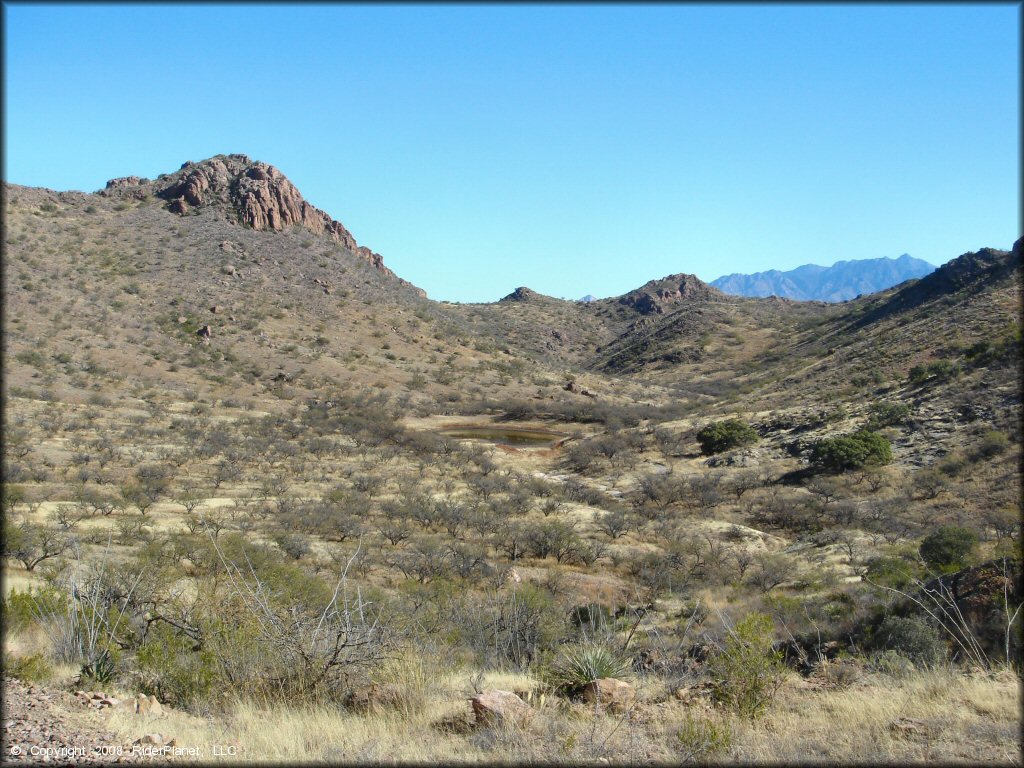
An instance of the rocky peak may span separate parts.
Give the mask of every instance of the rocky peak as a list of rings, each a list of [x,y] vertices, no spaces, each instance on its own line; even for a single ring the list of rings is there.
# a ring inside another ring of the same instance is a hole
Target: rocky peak
[[[243,154],[217,155],[201,162],[185,162],[178,171],[151,181],[133,176],[109,180],[103,193],[109,195],[143,197],[147,191],[166,201],[168,210],[179,215],[203,208],[220,208],[246,226],[259,231],[281,231],[289,227],[301,227],[315,234],[329,237],[388,275],[395,276],[384,264],[380,255],[358,244],[346,228],[323,211],[306,202],[296,187],[274,166],[254,160]]]
[[[708,298],[721,293],[691,274],[674,274],[658,280],[654,280],[620,297],[619,303],[632,307],[643,315],[660,314],[666,312],[664,307],[696,299]]]
[[[502,302],[524,302],[541,298],[542,295],[527,287],[523,286],[516,289],[511,293],[499,300]]]

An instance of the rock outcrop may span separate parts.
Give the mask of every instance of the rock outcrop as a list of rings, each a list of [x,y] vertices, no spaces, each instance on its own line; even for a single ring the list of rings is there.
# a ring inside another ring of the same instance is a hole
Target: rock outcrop
[[[143,199],[150,193],[167,202],[167,211],[183,216],[206,207],[220,208],[231,218],[236,219],[243,225],[259,231],[281,231],[291,227],[301,227],[316,235],[329,237],[388,276],[397,277],[385,266],[381,255],[357,243],[349,231],[326,213],[307,202],[284,174],[269,164],[252,160],[244,154],[217,155],[199,163],[187,162],[176,172],[153,181],[134,176],[109,180],[101,195]]]
[[[318,235],[327,235],[347,249],[361,256],[382,271],[386,270],[380,255],[358,244],[347,229],[324,212],[305,201],[296,187],[275,167],[240,154],[220,155],[198,163],[187,163],[155,192],[156,196],[169,201],[170,210],[183,215],[193,208],[219,203],[232,208],[243,224],[259,231],[269,230],[280,231],[291,226],[298,226]]]
[[[500,302],[524,302],[539,299],[542,295],[527,287],[523,286],[517,288],[511,293],[500,299]]]
[[[714,295],[721,295],[719,291],[709,286],[694,275],[686,274],[676,274],[657,280],[651,281],[619,298],[619,303],[631,307],[643,315],[662,314],[668,306],[696,299],[708,298]]]

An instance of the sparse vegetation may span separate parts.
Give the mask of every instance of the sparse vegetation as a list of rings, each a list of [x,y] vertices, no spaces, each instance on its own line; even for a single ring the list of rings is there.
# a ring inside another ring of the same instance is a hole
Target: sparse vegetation
[[[902,302],[869,295],[838,306],[697,295],[642,315],[643,297],[578,304],[536,295],[488,305],[434,303],[330,238],[305,231],[257,232],[202,211],[178,219],[159,197],[125,200],[116,193],[62,198],[49,191],[10,187],[7,200],[4,429],[5,667],[38,684],[155,694],[170,710],[166,726],[181,743],[243,743],[266,759],[640,761],[719,760],[926,759],[923,745],[892,730],[902,716],[943,723],[944,737],[927,741],[930,757],[999,759],[1015,747],[1019,706],[1020,430],[1018,269],[968,292],[949,291]],[[517,692],[533,716],[517,728],[475,727],[466,698],[488,687]],[[629,682],[637,696],[626,712],[599,711],[576,698],[588,683],[607,677]],[[922,589],[938,579],[974,578],[984,603],[931,602]],[[109,728],[127,738],[140,721],[117,712]],[[543,445],[515,442],[516,429],[557,435]],[[492,429],[483,439],[451,436],[453,425]]]

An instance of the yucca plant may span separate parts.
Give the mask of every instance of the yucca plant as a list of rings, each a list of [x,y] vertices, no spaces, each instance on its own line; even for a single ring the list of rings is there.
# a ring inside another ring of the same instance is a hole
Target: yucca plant
[[[629,674],[631,667],[630,660],[627,656],[605,644],[588,642],[563,646],[553,666],[551,674],[553,684],[570,695],[578,692],[591,682],[604,678],[623,678]]]

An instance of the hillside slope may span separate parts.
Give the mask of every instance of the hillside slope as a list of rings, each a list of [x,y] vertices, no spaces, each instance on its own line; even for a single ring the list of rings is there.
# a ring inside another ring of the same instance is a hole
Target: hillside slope
[[[1021,241],[1009,252],[984,249],[958,257],[923,279],[840,304],[729,296],[689,274],[668,275],[620,296],[585,303],[559,300],[522,287],[492,305],[430,301],[266,165],[232,154],[189,165],[157,180],[121,179],[95,195],[4,185],[4,581],[14,596],[4,606],[5,668],[54,688],[157,695],[170,712],[158,722],[185,745],[245,742],[250,757],[388,759],[473,757],[627,761],[764,757],[779,762],[840,757],[847,747],[888,760],[1009,754],[1019,691],[997,671],[1020,656],[1019,636],[1005,627],[1019,603]],[[770,676],[766,720],[756,720],[724,694],[737,675],[720,671],[739,624],[754,634]],[[977,643],[967,648],[893,592],[925,583],[932,569],[947,571],[966,597],[955,605]],[[625,710],[580,699],[590,677],[552,680],[596,644],[637,699]],[[107,638],[69,652],[50,633],[63,605],[116,615]],[[516,691],[532,720],[499,731],[475,720],[467,699],[482,687]],[[119,709],[105,726],[123,744],[148,720]],[[989,670],[983,679],[935,668],[946,663]],[[905,722],[909,711],[936,722]]]

